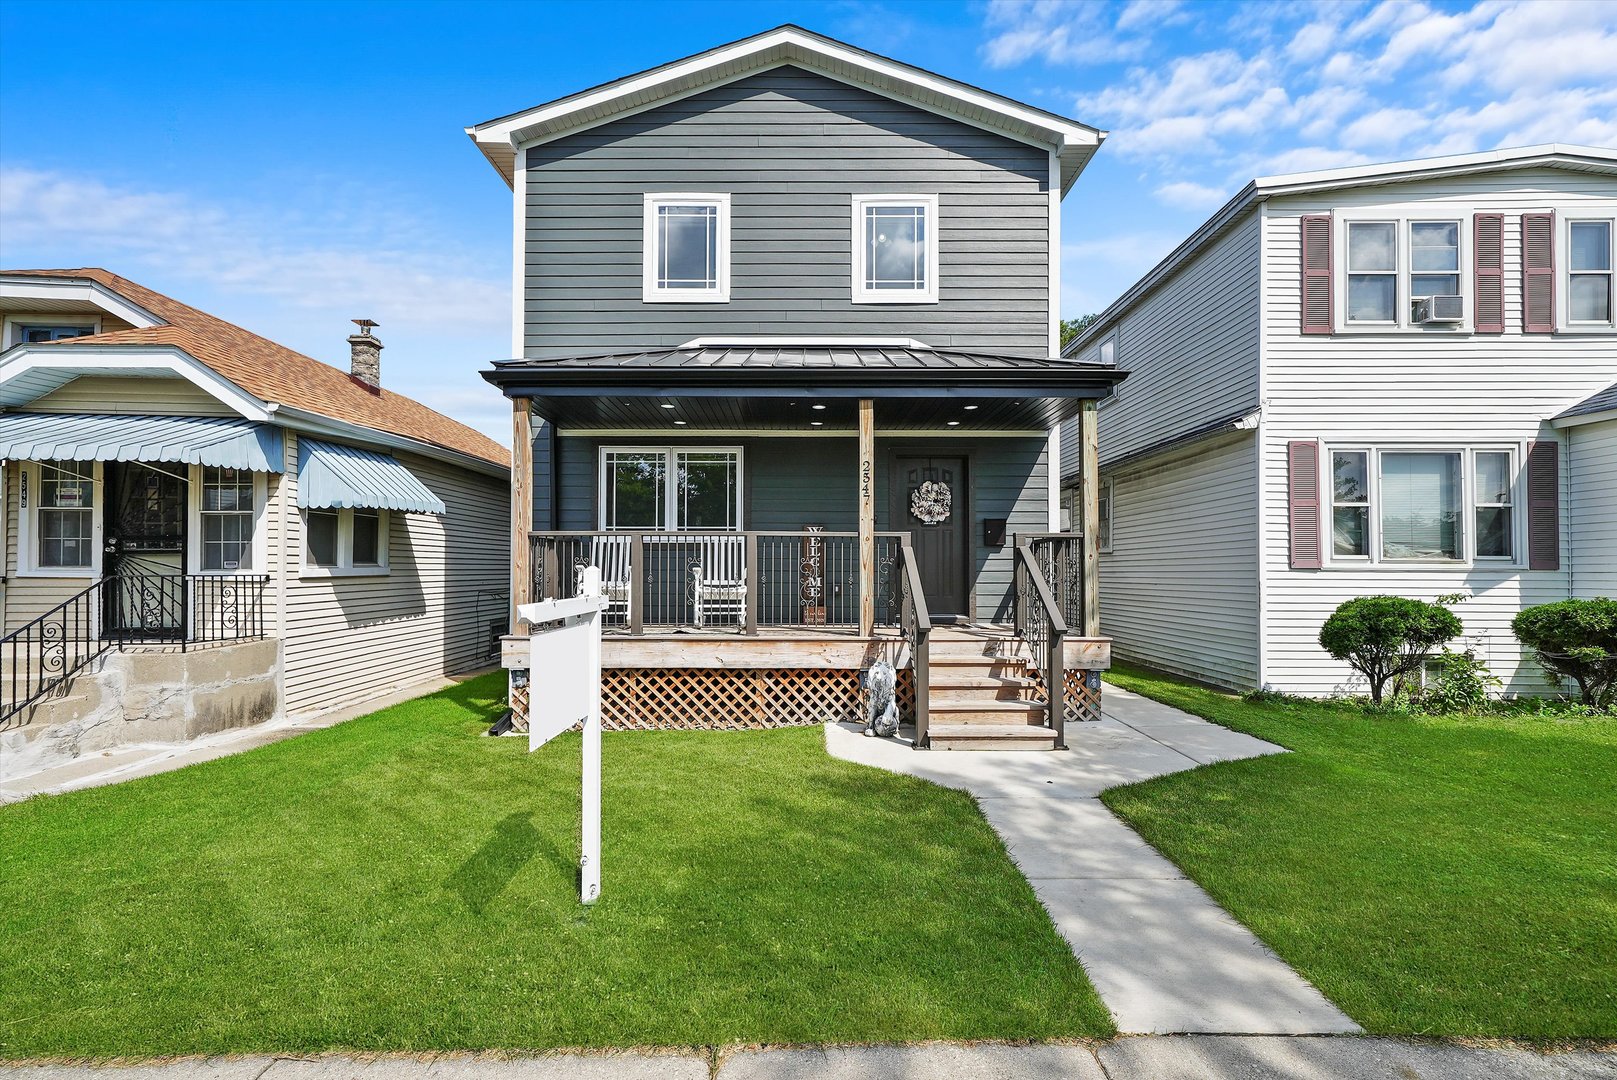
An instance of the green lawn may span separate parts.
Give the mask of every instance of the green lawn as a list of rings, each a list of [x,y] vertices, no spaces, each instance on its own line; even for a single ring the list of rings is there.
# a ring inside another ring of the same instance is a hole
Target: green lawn
[[[818,728],[756,733],[636,733],[605,736],[604,898],[587,911],[577,903],[579,740],[568,735],[530,757],[522,740],[476,738],[497,712],[504,676],[491,676],[318,733],[158,777],[0,808],[0,1056],[143,1055],[269,1050],[499,1048],[1098,1036],[1112,1033],[1108,1013],[968,795],[829,758]]]
[[[1214,766],[1113,790],[1104,801],[1370,1032],[1551,1039],[1617,1036],[1617,720],[1560,720],[1544,717],[1422,719],[1373,717],[1350,705],[1287,701],[1256,704],[1122,666],[1110,673],[1111,682],[1294,750],[1292,754]]]

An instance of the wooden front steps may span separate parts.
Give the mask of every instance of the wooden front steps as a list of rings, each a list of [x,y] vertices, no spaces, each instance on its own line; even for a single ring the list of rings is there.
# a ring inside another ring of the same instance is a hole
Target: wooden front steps
[[[1045,723],[1045,708],[1030,670],[1030,653],[1024,641],[999,628],[936,628],[931,639],[929,653],[929,743],[933,749],[993,749],[1048,750],[1054,747],[1055,734]]]

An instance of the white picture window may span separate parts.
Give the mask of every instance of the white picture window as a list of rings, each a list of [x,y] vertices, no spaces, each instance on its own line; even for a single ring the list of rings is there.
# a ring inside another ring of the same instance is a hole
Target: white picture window
[[[93,511],[95,495],[94,463],[62,460],[47,460],[39,463],[35,527],[37,539],[36,564],[40,569],[89,569],[93,562]]]
[[[669,193],[644,196],[643,263],[643,299],[647,302],[727,302],[729,298],[729,242],[730,198],[729,194]]]
[[[1613,293],[1614,227],[1613,220],[1570,220],[1567,227],[1567,268],[1566,303],[1568,324],[1605,327],[1613,324],[1614,297]]]
[[[930,303],[938,301],[938,201],[935,195],[909,196],[853,196],[853,221],[852,300],[856,303]]]
[[[732,531],[742,528],[742,453],[739,448],[713,447],[627,447],[602,449],[600,479],[600,526],[608,530],[645,530]]]
[[[202,570],[226,572],[248,570],[253,567],[254,525],[256,510],[256,480],[253,472],[233,468],[203,467],[200,511]]]
[[[389,559],[389,512],[383,509],[307,509],[303,511],[304,539],[304,572],[306,576],[362,576],[388,573]]]
[[[1331,511],[1331,561],[1340,564],[1364,563],[1389,565],[1431,563],[1467,564],[1477,560],[1515,562],[1518,545],[1515,506],[1518,475],[1516,448],[1334,447],[1327,456],[1332,466],[1326,480]]]

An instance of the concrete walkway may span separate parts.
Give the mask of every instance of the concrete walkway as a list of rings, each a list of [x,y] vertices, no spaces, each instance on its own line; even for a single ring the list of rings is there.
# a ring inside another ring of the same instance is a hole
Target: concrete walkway
[[[1017,1045],[960,1044],[653,1053],[560,1054],[531,1057],[470,1054],[212,1058],[124,1066],[54,1065],[0,1065],[0,1080],[935,1080],[1293,1080],[1615,1080],[1617,1055],[1588,1051],[1542,1054],[1511,1048],[1480,1048],[1387,1039],[1181,1036],[1124,1038],[1103,1044]]]
[[[1068,727],[1069,752],[1039,753],[964,751],[917,753],[904,741],[865,738],[857,725],[827,725],[827,749],[837,757],[923,778],[973,794],[1083,966],[1122,1032],[1130,1033],[1310,1034],[1360,1031],[1353,1022],[1100,803],[1097,796],[1107,788],[1212,763],[1286,752],[1281,748],[1108,685],[1102,721]]]
[[[435,678],[404,686],[387,694],[329,710],[215,733],[182,743],[126,745],[91,754],[35,772],[0,780],[0,805],[39,795],[56,794],[144,777],[227,756],[338,724],[447,687],[483,672]]]

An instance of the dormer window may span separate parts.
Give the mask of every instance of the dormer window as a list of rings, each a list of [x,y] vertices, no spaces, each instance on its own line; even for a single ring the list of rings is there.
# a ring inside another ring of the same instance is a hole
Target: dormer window
[[[729,300],[729,194],[664,193],[644,196],[644,235],[643,298],[645,302],[722,303]]]
[[[852,299],[854,303],[937,303],[938,296],[937,196],[933,195],[912,196],[854,196],[853,201],[853,232]]]

